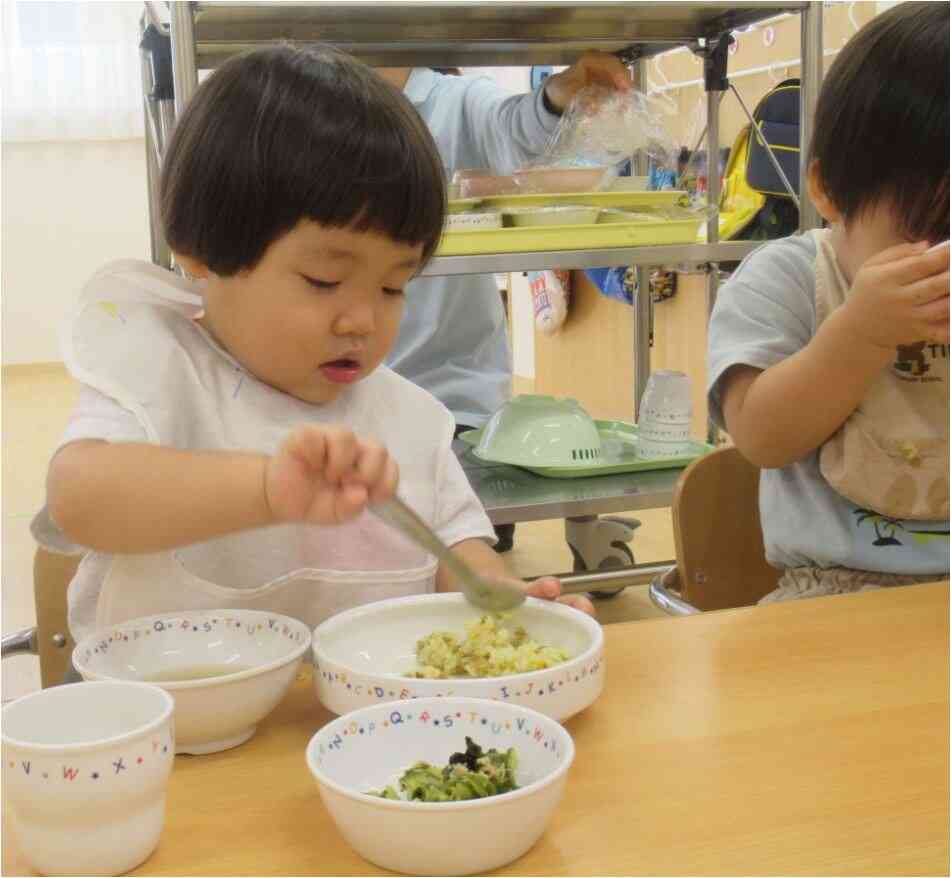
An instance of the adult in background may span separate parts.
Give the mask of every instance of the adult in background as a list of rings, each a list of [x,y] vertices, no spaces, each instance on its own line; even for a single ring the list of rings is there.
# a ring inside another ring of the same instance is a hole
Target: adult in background
[[[580,88],[595,84],[626,90],[631,88],[629,72],[614,55],[588,51],[566,70],[548,77],[535,92],[512,96],[482,76],[446,75],[427,68],[381,68],[377,71],[405,94],[430,129],[450,179],[455,170],[485,168],[507,175],[541,155],[562,114]],[[457,433],[481,426],[511,394],[512,367],[503,305],[493,274],[416,279],[406,287],[406,308],[398,338],[386,364],[436,397],[454,414]],[[507,551],[513,544],[514,525],[496,526],[497,551]]]

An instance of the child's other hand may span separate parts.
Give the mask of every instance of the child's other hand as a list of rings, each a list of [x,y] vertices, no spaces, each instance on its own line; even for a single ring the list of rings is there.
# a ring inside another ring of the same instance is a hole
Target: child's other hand
[[[561,585],[558,579],[549,575],[535,580],[527,585],[522,583],[529,595],[538,598],[548,600],[555,600],[580,611],[596,619],[596,612],[593,604],[589,598],[581,594],[561,595]]]
[[[897,346],[922,341],[946,344],[949,340],[949,247],[941,247],[929,252],[929,243],[901,245],[884,250],[864,263],[855,278],[849,300],[842,310],[842,319],[860,341],[891,351]]]
[[[395,493],[399,478],[397,465],[385,448],[374,442],[361,439],[345,427],[304,426],[290,434],[276,454],[267,461],[264,487],[268,505],[276,521],[305,521],[321,524],[338,524],[357,517],[369,504],[384,500]]]

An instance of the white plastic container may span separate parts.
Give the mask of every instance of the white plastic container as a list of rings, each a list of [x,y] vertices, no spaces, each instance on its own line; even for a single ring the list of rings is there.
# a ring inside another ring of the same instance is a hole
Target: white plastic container
[[[446,232],[476,229],[496,229],[502,227],[502,213],[493,211],[468,211],[470,212],[451,213],[446,216]]]

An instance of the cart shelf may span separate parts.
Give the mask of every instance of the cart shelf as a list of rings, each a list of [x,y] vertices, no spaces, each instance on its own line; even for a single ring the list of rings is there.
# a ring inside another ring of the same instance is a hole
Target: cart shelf
[[[502,5],[482,2],[444,3],[199,3],[193,15],[197,62],[200,68],[214,67],[234,53],[277,40],[329,42],[375,66],[494,66],[572,63],[585,49],[624,53],[631,62],[704,37],[709,39],[782,12],[800,12],[807,2],[674,2],[656,3],[604,2],[553,3],[527,1]]]

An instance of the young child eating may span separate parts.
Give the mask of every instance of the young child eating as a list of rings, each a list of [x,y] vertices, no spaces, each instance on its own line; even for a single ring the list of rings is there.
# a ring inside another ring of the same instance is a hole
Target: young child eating
[[[784,570],[777,589],[762,600],[768,602],[946,578],[949,570],[948,515],[949,168],[948,7],[943,3],[902,3],[873,19],[842,49],[826,75],[819,98],[806,185],[828,228],[766,244],[748,257],[721,290],[710,325],[709,392],[711,410],[745,457],[761,467],[760,510],[768,561]]]
[[[490,545],[494,532],[451,449],[454,419],[436,399],[381,365],[397,334],[403,307],[403,288],[434,253],[444,222],[446,181],[435,145],[414,110],[396,90],[358,61],[330,49],[280,47],[255,51],[229,60],[202,84],[177,124],[162,169],[162,212],[167,240],[188,280],[143,261],[108,264],[86,284],[64,334],[65,363],[82,385],[80,399],[48,471],[47,508],[34,521],[38,541],[59,550],[87,552],[69,589],[70,625],[76,640],[101,626],[160,612],[226,607],[266,609],[316,624],[337,611],[376,599],[454,588],[450,573],[367,510],[396,492],[459,554],[484,576],[512,579]],[[549,577],[529,588],[536,596],[556,598],[561,586]],[[564,598],[591,613],[587,598]]]

